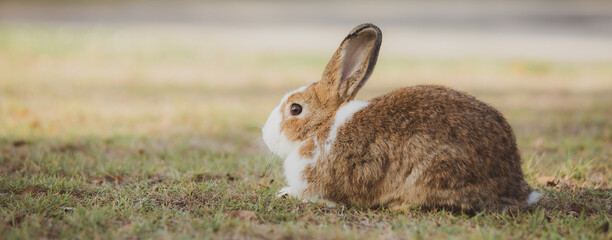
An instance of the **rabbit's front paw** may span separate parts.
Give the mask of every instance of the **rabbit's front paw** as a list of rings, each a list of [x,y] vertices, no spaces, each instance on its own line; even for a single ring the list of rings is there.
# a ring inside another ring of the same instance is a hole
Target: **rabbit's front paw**
[[[276,196],[279,197],[283,197],[289,195],[290,195],[289,189],[290,189],[289,187],[285,187],[283,188],[279,191],[278,192]]]

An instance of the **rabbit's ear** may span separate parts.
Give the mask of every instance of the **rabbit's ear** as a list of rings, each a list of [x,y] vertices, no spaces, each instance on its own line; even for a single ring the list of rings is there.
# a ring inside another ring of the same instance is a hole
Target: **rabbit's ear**
[[[358,91],[365,83],[371,74],[376,64],[380,47],[382,40],[382,34],[379,28],[372,24],[363,24],[354,28],[343,41],[335,53],[326,67],[321,80],[329,92],[330,96],[341,103],[349,101],[353,99]]]

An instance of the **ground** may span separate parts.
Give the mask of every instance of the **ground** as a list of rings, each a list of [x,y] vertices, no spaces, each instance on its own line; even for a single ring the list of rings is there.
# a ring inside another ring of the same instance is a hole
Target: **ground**
[[[518,213],[462,215],[440,210],[396,212],[387,209],[331,208],[323,204],[302,202],[292,198],[278,198],[274,195],[284,184],[279,161],[264,148],[260,130],[268,114],[285,92],[318,79],[335,45],[324,51],[245,51],[203,44],[209,33],[166,29],[162,28],[65,26],[26,24],[1,24],[0,32],[0,237],[4,239],[61,238],[170,238],[243,238],[282,239],[286,238],[365,239],[435,239],[458,238],[489,239],[611,239],[609,228],[612,214],[612,60],[566,61],[502,58],[414,58],[403,55],[382,55],[374,74],[357,98],[364,100],[402,86],[421,84],[443,84],[469,93],[499,109],[514,128],[521,153],[526,181],[544,196],[535,206]],[[339,31],[337,42],[346,34]]]

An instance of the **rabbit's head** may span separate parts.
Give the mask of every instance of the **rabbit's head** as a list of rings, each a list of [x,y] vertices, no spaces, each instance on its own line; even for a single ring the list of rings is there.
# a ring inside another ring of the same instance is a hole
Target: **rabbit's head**
[[[271,113],[267,121],[262,129],[264,142],[272,152],[283,158],[296,149],[304,140],[317,137],[324,138],[328,132],[335,114],[342,104],[352,100],[371,75],[376,63],[382,39],[381,31],[373,24],[363,24],[354,28],[342,42],[327,65],[320,81],[302,87],[286,94],[275,109]]]

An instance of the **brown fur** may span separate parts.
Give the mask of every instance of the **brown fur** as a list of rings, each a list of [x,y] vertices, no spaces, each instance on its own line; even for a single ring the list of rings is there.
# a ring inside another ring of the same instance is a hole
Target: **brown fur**
[[[492,211],[519,209],[525,206],[530,189],[524,179],[520,164],[520,157],[511,127],[498,111],[467,94],[439,86],[426,85],[404,88],[368,101],[369,105],[354,114],[350,120],[340,127],[330,152],[325,152],[322,145],[329,135],[336,111],[344,104],[351,101],[373,71],[382,37],[379,28],[370,24],[365,24],[357,27],[347,36],[326,67],[321,81],[313,84],[300,93],[293,94],[282,107],[283,117],[292,103],[300,103],[307,112],[301,116],[284,118],[280,127],[289,140],[303,142],[299,153],[306,158],[312,158],[317,150],[320,154],[316,162],[305,169],[302,175],[308,184],[303,197],[321,198],[349,205],[372,206],[386,205],[396,208],[404,208],[408,206],[445,207],[467,211],[487,210]]]
[[[383,205],[398,207],[406,205],[436,207],[455,207],[465,211],[476,210],[499,210],[525,207],[530,188],[524,180],[520,165],[520,158],[510,126],[498,111],[466,94],[439,86],[417,86],[402,89],[371,100],[369,106],[356,113],[350,121],[340,128],[331,154],[323,156],[312,168],[307,177],[310,189],[306,192],[322,194],[323,198],[347,204],[368,206]],[[418,174],[412,183],[405,184],[411,174]]]

